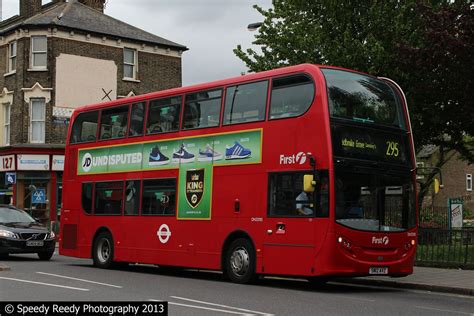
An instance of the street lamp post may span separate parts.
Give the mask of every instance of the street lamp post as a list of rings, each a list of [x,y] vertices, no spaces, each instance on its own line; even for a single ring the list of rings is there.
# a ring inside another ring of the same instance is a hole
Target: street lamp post
[[[255,22],[257,23],[252,23],[248,24],[248,31],[255,31],[264,24],[262,23],[264,22]]]

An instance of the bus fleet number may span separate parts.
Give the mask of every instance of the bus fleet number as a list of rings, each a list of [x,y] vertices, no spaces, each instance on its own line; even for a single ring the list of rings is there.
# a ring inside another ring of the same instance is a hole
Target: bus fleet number
[[[386,155],[389,156],[391,156],[398,157],[399,153],[398,144],[398,142],[387,141],[386,143],[387,145]]]

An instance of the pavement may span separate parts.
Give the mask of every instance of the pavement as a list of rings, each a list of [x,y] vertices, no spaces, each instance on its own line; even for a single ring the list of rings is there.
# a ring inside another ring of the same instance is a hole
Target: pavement
[[[350,278],[338,279],[337,282],[356,284],[380,286],[414,289],[431,291],[436,292],[444,292],[463,295],[474,296],[474,270],[448,269],[424,267],[416,267],[415,265],[413,274],[406,277],[397,278],[393,278],[386,276],[377,276]]]

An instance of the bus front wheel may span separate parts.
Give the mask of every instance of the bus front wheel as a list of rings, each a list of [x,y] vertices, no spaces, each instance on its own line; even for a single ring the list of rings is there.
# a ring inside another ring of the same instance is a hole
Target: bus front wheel
[[[111,234],[108,232],[101,232],[95,239],[93,249],[93,262],[95,267],[102,268],[110,268],[113,263],[113,254],[114,256],[113,240]]]
[[[240,238],[233,241],[230,245],[227,252],[226,259],[226,271],[227,275],[231,281],[242,284],[251,282],[256,279],[255,268],[255,252],[254,248],[252,244],[249,240],[244,238]]]

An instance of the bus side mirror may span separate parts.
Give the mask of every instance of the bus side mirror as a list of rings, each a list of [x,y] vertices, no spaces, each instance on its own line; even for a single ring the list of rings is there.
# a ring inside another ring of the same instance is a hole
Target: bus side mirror
[[[309,174],[305,175],[304,176],[303,191],[308,193],[309,192],[314,192],[315,190],[316,182],[313,175],[307,175]]]

